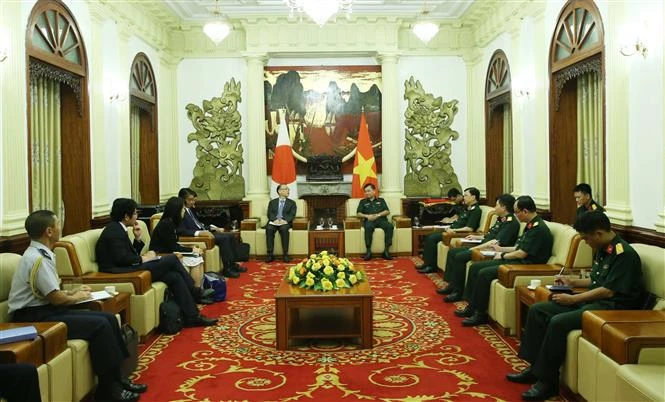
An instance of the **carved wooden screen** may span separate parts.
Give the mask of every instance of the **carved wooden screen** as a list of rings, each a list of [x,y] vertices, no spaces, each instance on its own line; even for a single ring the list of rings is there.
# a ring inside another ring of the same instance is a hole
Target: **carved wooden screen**
[[[131,194],[142,204],[159,204],[159,175],[157,117],[157,89],[152,66],[147,56],[143,53],[138,53],[135,57],[131,68],[129,85],[130,99],[130,104],[138,108],[131,108],[139,114],[139,131],[130,135],[139,135],[138,141],[132,141],[132,144],[138,143],[138,147],[132,147],[131,152],[133,156],[132,160],[139,163],[132,163],[132,169],[138,169],[138,177],[140,194]]]
[[[511,142],[512,132],[506,133],[504,129],[504,113],[510,113],[511,95],[511,78],[508,60],[504,52],[500,49],[495,51],[490,60],[487,72],[485,93],[486,105],[486,134],[485,138],[486,150],[486,197],[491,202],[500,194],[511,191],[511,188],[505,188],[508,181],[503,176],[505,162],[512,164],[512,152],[505,154],[504,145]],[[503,138],[509,134],[511,138]]]
[[[592,71],[603,79],[604,30],[599,11],[592,0],[569,0],[563,7],[558,19],[552,38],[550,48],[549,67],[551,76],[549,105],[550,109],[550,206],[553,220],[565,223],[573,223],[575,215],[575,204],[572,197],[572,189],[577,183],[577,143],[578,129],[577,120],[578,114],[577,78]],[[605,142],[604,127],[604,102],[602,102],[603,140]]]
[[[61,153],[62,187],[62,195],[66,219],[63,230],[65,234],[82,231],[90,227],[90,219],[92,214],[91,199],[89,121],[89,110],[87,92],[87,57],[83,40],[76,22],[70,10],[60,0],[39,0],[32,9],[26,31],[26,51],[28,58],[27,75],[27,108],[28,116],[32,114],[31,80],[46,78],[60,83],[61,133],[62,149]],[[31,128],[28,124],[28,151],[31,156]],[[32,183],[32,171],[29,167],[29,179]],[[30,190],[30,203],[32,206],[32,190]]]

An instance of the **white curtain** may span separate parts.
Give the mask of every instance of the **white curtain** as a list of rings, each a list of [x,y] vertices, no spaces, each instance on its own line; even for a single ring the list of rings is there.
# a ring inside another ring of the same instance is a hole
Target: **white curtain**
[[[503,109],[503,193],[512,193],[513,189],[513,142],[512,121],[511,104],[504,104]]]
[[[137,203],[141,204],[140,185],[140,154],[141,156],[140,147],[140,109],[136,106],[132,106],[130,112],[130,143],[131,165],[131,196]]]
[[[600,205],[604,204],[603,196],[604,190],[604,171],[602,105],[603,101],[602,82],[598,74],[590,71],[577,79],[577,125],[578,129],[577,138],[577,183],[586,182],[592,187],[594,198]]]
[[[47,78],[39,78],[30,81],[31,103],[30,123],[31,127],[31,172],[32,210],[48,209],[54,212],[60,219],[64,226],[64,204],[62,196],[61,143],[61,119],[60,96],[60,83]]]

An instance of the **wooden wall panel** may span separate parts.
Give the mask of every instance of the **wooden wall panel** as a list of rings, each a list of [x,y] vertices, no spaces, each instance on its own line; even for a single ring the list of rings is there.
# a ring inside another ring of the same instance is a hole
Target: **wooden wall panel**
[[[154,127],[152,114],[140,108],[140,178],[139,178],[141,197],[141,204],[152,205],[159,203],[159,168],[158,145],[157,132]],[[153,104],[153,110],[156,108]]]
[[[503,184],[503,123],[504,119],[503,114],[503,105],[496,107],[486,119],[487,124],[485,141],[486,147],[485,153],[486,159],[486,198],[492,202],[498,196],[504,193]],[[469,184],[473,186],[477,186],[474,182]]]

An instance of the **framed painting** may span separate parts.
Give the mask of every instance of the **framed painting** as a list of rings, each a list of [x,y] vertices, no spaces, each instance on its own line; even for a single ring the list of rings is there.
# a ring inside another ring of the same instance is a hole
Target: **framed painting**
[[[323,155],[342,157],[341,173],[351,173],[353,168],[353,158],[358,136],[361,113],[365,112],[366,119],[378,170],[381,171],[381,66],[280,66],[265,68],[264,90],[265,94],[265,123],[267,174],[271,174],[273,157],[281,119],[286,119],[290,139],[296,160],[297,174],[306,173],[308,158]]]

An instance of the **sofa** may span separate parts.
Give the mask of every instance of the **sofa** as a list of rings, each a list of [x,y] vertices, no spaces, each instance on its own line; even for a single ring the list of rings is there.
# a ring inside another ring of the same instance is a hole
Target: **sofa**
[[[496,221],[497,217],[493,207],[482,205],[480,206],[481,212],[481,217],[478,232],[469,232],[449,234],[445,234],[441,241],[437,244],[437,267],[443,271],[445,271],[447,259],[447,255],[450,247],[458,247],[462,244],[457,240],[470,235],[482,235],[487,232]]]
[[[563,266],[576,273],[581,269],[590,268],[592,263],[592,250],[580,237],[572,227],[558,223],[545,221],[553,236],[552,255],[546,264],[515,265],[507,264],[499,266],[498,279],[492,282],[490,293],[490,302],[488,312],[490,316],[506,333],[515,334],[516,313],[515,300],[516,295],[515,286],[528,285],[532,279],[540,279],[543,284],[552,284],[555,276]]]
[[[385,200],[390,212],[387,218],[394,225],[393,240],[389,252],[394,255],[411,255],[412,248],[411,225],[411,220],[402,214],[402,203],[401,198],[395,198],[387,197]],[[344,222],[345,248],[346,257],[356,257],[365,254],[366,250],[364,235],[364,229],[362,221],[355,215],[361,198],[350,198],[346,202],[347,217]],[[383,229],[376,229],[372,238],[371,249],[372,254],[378,255],[384,251],[385,239]]]
[[[7,329],[21,326],[34,325],[37,329],[38,337],[31,341],[23,341],[0,345],[0,363],[26,363],[33,364],[37,369],[39,379],[40,391],[42,401],[79,401],[92,392],[94,385],[94,377],[92,382],[92,364],[77,366],[78,362],[73,357],[75,352],[82,343],[86,345],[83,349],[87,350],[87,346],[87,342],[78,340],[67,341],[67,328],[65,324],[60,322],[20,323],[9,323],[8,308],[8,299],[12,278],[17,268],[21,256],[17,254],[5,253],[0,255],[0,329]]]

